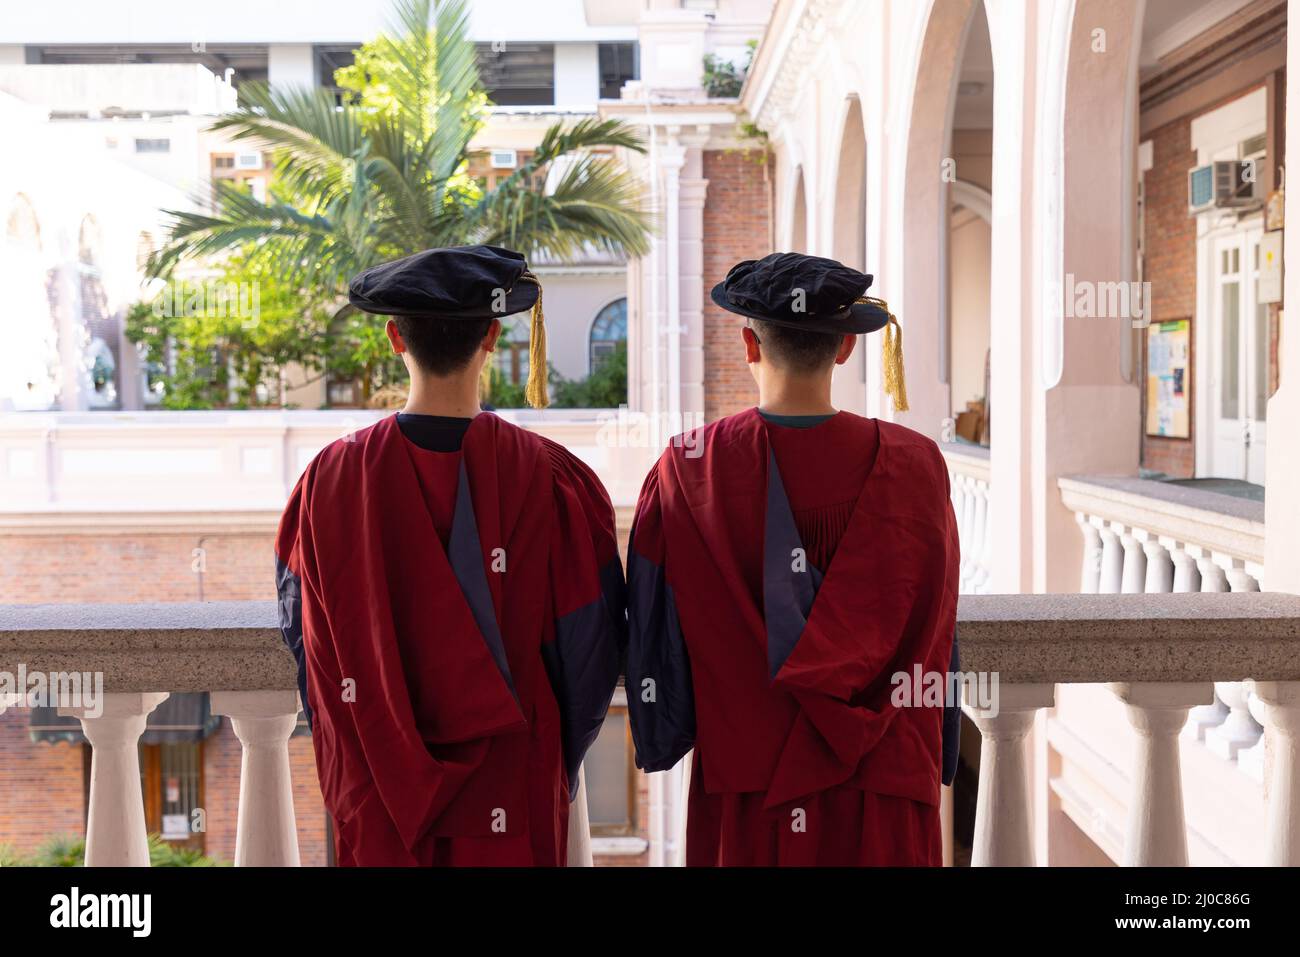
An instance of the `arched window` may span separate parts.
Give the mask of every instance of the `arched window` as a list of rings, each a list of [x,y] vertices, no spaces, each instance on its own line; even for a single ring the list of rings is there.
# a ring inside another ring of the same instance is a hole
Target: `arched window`
[[[592,372],[616,352],[618,345],[627,341],[627,298],[620,298],[602,308],[592,323],[589,340],[589,367]]]
[[[13,201],[8,212],[6,227],[6,238],[22,246],[31,248],[37,251],[41,250],[41,241],[39,223],[31,203],[25,195],[18,193]]]
[[[530,325],[526,316],[523,320],[516,319],[505,326],[498,339],[496,349],[496,362],[498,370],[504,380],[514,385],[520,385],[526,382],[529,374],[529,351]]]

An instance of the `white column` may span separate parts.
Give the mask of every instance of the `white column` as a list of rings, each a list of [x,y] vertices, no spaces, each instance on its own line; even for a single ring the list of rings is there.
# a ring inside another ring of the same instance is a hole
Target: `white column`
[[[148,715],[167,697],[167,693],[108,693],[103,696],[102,709],[98,715],[90,716],[85,708],[59,708],[59,715],[79,717],[85,735],[92,748],[92,758],[85,866],[149,867],[149,854],[139,762],[139,739],[145,728]]]
[[[1300,867],[1300,682],[1255,682],[1255,692],[1266,707],[1269,726],[1273,732],[1274,751],[1267,793],[1267,817],[1264,865]]]
[[[585,783],[585,767],[580,767],[577,793],[570,806],[569,813],[567,852],[567,867],[593,867],[593,858],[591,842],[588,804]]]
[[[1137,536],[1138,529],[1124,528],[1121,533],[1124,556],[1121,591],[1126,594],[1141,594],[1144,589],[1146,573],[1146,559],[1142,545]]]
[[[315,87],[319,82],[314,51],[312,44],[285,44],[281,43],[268,45],[268,81],[270,85],[281,89],[294,87],[303,88]]]
[[[969,589],[971,593],[979,593],[986,583],[987,578],[982,562],[986,549],[986,541],[988,533],[988,505],[989,501],[987,485],[978,479],[973,482],[976,499],[975,504],[975,516],[971,546],[971,563]]]
[[[1124,552],[1119,538],[1123,527],[1114,523],[1105,523],[1098,529],[1102,542],[1102,555],[1099,590],[1103,594],[1119,594],[1122,587],[1124,563]]]
[[[1146,572],[1143,592],[1148,593],[1169,593],[1173,591],[1174,569],[1171,557],[1161,542],[1154,536],[1143,530],[1137,530],[1134,535],[1141,541],[1145,559]]]
[[[300,862],[288,751],[288,741],[296,725],[299,706],[297,691],[253,691],[249,692],[213,692],[210,697],[212,713],[230,716],[233,729],[242,746],[241,772],[235,855],[235,866],[299,866]]]
[[[979,707],[967,698],[964,709],[980,730],[982,736],[972,866],[1031,866],[1035,863],[1033,813],[1029,787],[1029,770],[1025,744],[1038,710],[1054,705],[1054,686],[1049,684],[1001,685],[997,713]]]
[[[1181,783],[1178,732],[1186,722],[1189,707],[1208,703],[1213,695],[1210,687],[1203,683],[1116,683],[1109,687],[1126,704],[1129,720],[1137,734],[1123,861],[1126,866],[1187,866],[1187,847]]]
[[[1268,722],[1267,707],[1254,690],[1251,683],[1247,683],[1247,710],[1256,723],[1267,730],[1259,737],[1254,745],[1240,750],[1237,755],[1237,769],[1259,784],[1264,784],[1267,751],[1270,745],[1267,729]]]
[[[1184,593],[1199,592],[1201,588],[1200,574],[1197,569],[1195,559],[1188,554],[1183,544],[1172,539],[1162,538],[1161,542],[1169,551],[1174,568],[1174,574],[1172,588],[1173,593]]]
[[[1076,520],[1080,527],[1084,542],[1080,594],[1097,594],[1100,588],[1103,544],[1100,533],[1087,514],[1082,512],[1076,512]]]

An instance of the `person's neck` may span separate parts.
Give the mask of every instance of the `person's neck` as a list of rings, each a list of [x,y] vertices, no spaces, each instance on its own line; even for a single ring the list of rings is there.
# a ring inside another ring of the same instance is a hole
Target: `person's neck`
[[[838,410],[831,404],[831,392],[830,379],[813,381],[796,379],[783,376],[767,376],[759,384],[759,395],[758,408],[762,412],[774,415],[794,416],[834,415]]]
[[[424,376],[412,377],[410,390],[406,403],[401,411],[405,413],[460,418],[472,418],[481,412],[479,394],[479,378],[477,374],[444,377]]]

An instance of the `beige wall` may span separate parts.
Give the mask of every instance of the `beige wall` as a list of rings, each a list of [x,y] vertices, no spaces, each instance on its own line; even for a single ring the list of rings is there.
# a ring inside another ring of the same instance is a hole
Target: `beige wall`
[[[967,402],[984,397],[984,377],[985,359],[990,342],[990,273],[991,229],[987,222],[969,210],[957,209],[952,214],[950,248],[951,381],[953,413],[965,410]]]

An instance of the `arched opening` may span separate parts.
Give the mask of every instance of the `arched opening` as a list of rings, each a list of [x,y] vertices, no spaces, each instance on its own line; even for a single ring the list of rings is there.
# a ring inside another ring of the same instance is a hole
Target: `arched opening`
[[[19,193],[12,198],[5,215],[5,233],[0,261],[0,287],[5,289],[6,307],[0,318],[0,334],[6,346],[0,352],[0,410],[38,411],[55,408],[58,400],[60,379],[57,331],[46,286],[41,231],[35,208],[26,195]]]
[[[977,0],[933,0],[916,55],[906,154],[905,216],[901,262],[903,311],[899,317],[906,346],[908,388],[911,411],[898,415],[899,420],[936,439],[956,439],[956,412],[964,411],[968,396],[957,397],[952,388],[954,352],[950,312],[955,278],[964,284],[976,276],[978,256],[969,256],[970,247],[988,243],[977,224],[961,216],[955,250],[962,258],[958,264],[950,263],[954,248],[951,225],[952,186],[962,180],[988,191],[991,187],[992,60],[982,3]],[[961,360],[983,368],[985,354],[970,356],[964,350]],[[978,438],[981,428],[966,418],[963,431]],[[969,301],[963,300],[962,319],[974,321],[965,308]]]
[[[855,96],[846,101],[835,179],[835,190],[832,205],[832,258],[854,268],[870,272],[866,260],[866,149],[865,130],[860,102]],[[866,413],[866,363],[863,336],[859,340],[854,354],[846,364],[836,367],[832,387],[832,400],[836,407],[859,413]]]
[[[993,91],[994,80],[991,41],[984,4],[976,2],[970,11],[953,98],[950,143],[953,176],[948,180],[946,293],[942,300],[947,312],[946,369],[952,419],[951,440],[988,446],[991,435],[990,377],[991,357],[991,295]]]
[[[93,215],[87,213],[80,225],[78,240],[78,260],[80,276],[81,331],[86,345],[82,348],[80,366],[81,391],[91,408],[116,408],[119,403],[118,369],[120,365],[119,345],[120,330],[110,311],[101,269],[103,258],[103,241],[99,224]]]

